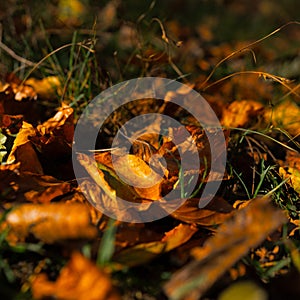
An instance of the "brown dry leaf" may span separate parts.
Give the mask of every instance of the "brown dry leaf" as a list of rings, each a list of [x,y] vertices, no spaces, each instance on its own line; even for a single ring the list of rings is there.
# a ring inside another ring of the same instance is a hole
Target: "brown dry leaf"
[[[8,134],[15,134],[21,129],[22,125],[23,117],[22,115],[18,115],[14,116],[5,114],[0,114],[0,128],[5,130]]]
[[[279,169],[279,173],[283,178],[284,179],[288,179],[289,177],[289,181],[294,189],[299,195],[300,193],[300,170],[295,168],[289,167],[285,168],[281,167]]]
[[[249,251],[249,249],[255,247],[260,243],[271,233],[278,227],[282,225],[287,220],[283,211],[276,208],[270,203],[270,199],[265,197],[255,199],[245,208],[237,211],[235,215],[220,226],[215,236],[207,240],[203,247],[195,247],[192,251],[195,260],[175,273],[165,286],[164,289],[168,297],[173,300],[185,299],[194,300],[198,299],[217,281],[220,276]]]
[[[170,231],[166,233],[164,237],[160,240],[151,242],[138,244],[134,246],[120,251],[121,252],[116,253],[113,259],[115,263],[131,267],[140,265],[145,263],[153,259],[159,255],[165,253],[174,249],[187,242],[198,230],[195,226],[191,225],[184,224],[180,224],[174,228]]]
[[[53,203],[51,204],[23,204],[15,208],[6,215],[6,222],[10,229],[7,239],[10,243],[14,243],[25,240],[30,235],[46,243],[52,243],[72,239],[90,239],[95,238],[97,234],[97,230],[91,223],[88,206],[78,203],[69,204],[65,203]]]
[[[86,198],[80,190],[79,188],[78,189],[77,187],[73,193],[69,193],[63,196],[61,200],[62,201],[68,203],[82,203],[88,206],[91,220],[92,224],[97,225],[99,225],[101,219],[103,215],[101,211],[95,208]],[[90,199],[94,198],[99,197],[99,188],[96,184],[88,182],[88,186],[87,189],[91,198]]]
[[[69,180],[74,178],[71,156],[71,149],[73,138],[74,130],[73,113],[73,109],[64,104],[54,116],[42,124],[37,126],[36,134],[29,138],[33,145],[38,149],[40,161],[43,167],[44,172],[53,176],[58,177],[64,180]]]
[[[57,94],[61,94],[61,82],[60,82],[58,77],[56,76],[50,76],[42,79],[30,78],[24,82],[26,83],[24,84],[31,86],[36,92],[40,98],[50,100],[53,98],[57,97]]]
[[[276,127],[280,128],[289,133],[293,136],[297,136],[300,135],[300,107],[294,102],[290,100],[285,100],[274,107],[274,108],[266,110],[264,114],[264,118],[267,123],[272,123]]]
[[[37,129],[41,136],[52,135],[59,135],[63,137],[68,143],[72,143],[73,139],[74,131],[74,126],[73,109],[67,105],[63,103],[62,102],[62,107],[60,107],[58,111],[55,115],[55,116],[51,118],[45,122],[41,125],[37,126]]]
[[[89,195],[89,198],[94,202],[92,204],[102,212],[104,207],[106,211],[115,216],[116,219],[126,219],[126,216],[132,219],[132,213],[138,213],[131,211],[131,208],[130,202],[144,204],[139,206],[141,212],[142,211],[147,210],[151,204],[152,201],[148,200],[140,199],[140,197],[136,192],[133,187],[127,185],[120,181],[114,172],[108,168],[106,168],[102,164],[103,171],[98,167],[96,162],[89,156],[82,154],[78,154],[77,158],[79,162],[89,174],[91,178],[90,180],[82,180],[80,187],[82,192]],[[126,201],[120,202],[117,197]],[[138,218],[140,216],[134,215]]]
[[[11,151],[7,159],[8,163],[20,162],[20,171],[26,171],[38,174],[43,174],[43,169],[41,165],[37,155],[30,140],[30,136],[35,136],[36,134],[35,130],[32,125],[24,121],[22,127],[17,136],[15,140]]]
[[[92,178],[111,200],[115,202],[117,198],[116,198],[119,194],[122,199],[134,201],[138,198],[137,194],[131,186],[124,185],[122,182],[116,179],[117,176],[112,169],[103,165],[98,162],[100,156],[96,156],[97,163],[90,157],[86,155],[82,154],[78,154],[77,158],[81,165],[82,165]],[[105,159],[111,156],[109,155],[104,155]],[[101,166],[102,170],[98,167]]]
[[[279,169],[279,174],[285,179],[289,178],[290,179],[289,183],[290,182],[296,192],[300,194],[300,154],[295,152],[287,151],[286,159],[285,160],[281,165],[282,165]]]
[[[36,98],[36,94],[30,95],[22,94],[24,91],[18,93],[18,85],[22,83],[18,79],[18,83],[7,83],[1,87],[0,94],[0,114],[4,114],[13,116],[20,115],[24,116],[24,120],[30,123],[35,123],[39,121],[41,112],[40,108],[37,101],[31,101]],[[26,86],[27,88],[32,90],[30,93],[34,90],[30,86]],[[24,96],[26,98],[21,98]]]
[[[21,82],[23,81],[18,78],[17,78],[15,74],[12,73],[7,76],[7,79],[6,79],[12,89],[14,93],[14,99],[18,101],[21,101],[27,99],[31,99],[35,100],[37,99],[37,95],[35,90],[30,86],[26,84],[24,84]]]
[[[47,275],[43,273],[38,275],[33,279],[31,287],[33,298],[37,300],[42,299],[73,300],[120,300],[121,298],[113,288],[111,281],[107,274],[97,267],[89,260],[79,253],[75,252],[66,266],[61,271],[59,276],[55,282],[48,280]]]
[[[19,193],[24,193],[24,197],[27,201],[35,203],[48,203],[57,197],[61,196],[70,192],[71,191],[71,187],[69,183],[58,180],[52,176],[42,175],[43,176],[27,173],[21,173],[19,179]]]
[[[240,101],[234,101],[224,110],[221,122],[225,127],[241,127],[246,128],[257,123],[259,116],[264,111],[264,106],[260,103],[256,101],[250,100],[244,100]]]
[[[188,223],[192,223],[203,226],[209,226],[207,227],[218,225],[224,222],[228,217],[232,216],[232,208],[230,204],[222,198],[216,197],[204,208],[199,209],[199,199],[197,198],[188,199],[183,205],[170,215],[175,218]]]
[[[1,192],[0,196],[3,200],[8,201],[20,202],[29,201],[35,203],[48,203],[57,197],[61,196],[70,192],[71,190],[71,186],[69,183],[58,180],[51,176],[35,174],[27,172],[20,172],[20,163],[16,164],[6,165],[0,167],[0,188]]]
[[[165,235],[162,240],[162,242],[166,242],[166,246],[165,251],[169,251],[174,249],[186,242],[199,230],[193,225],[191,225],[183,224],[182,223],[180,224],[170,231],[165,233]]]

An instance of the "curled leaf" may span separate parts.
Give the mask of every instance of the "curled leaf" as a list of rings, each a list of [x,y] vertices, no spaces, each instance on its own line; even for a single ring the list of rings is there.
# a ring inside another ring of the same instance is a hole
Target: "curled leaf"
[[[24,121],[22,127],[17,135],[10,153],[7,160],[8,163],[20,162],[20,171],[27,171],[39,174],[43,174],[43,170],[39,160],[36,152],[30,140],[30,136],[35,136],[36,134],[34,127],[30,124]]]

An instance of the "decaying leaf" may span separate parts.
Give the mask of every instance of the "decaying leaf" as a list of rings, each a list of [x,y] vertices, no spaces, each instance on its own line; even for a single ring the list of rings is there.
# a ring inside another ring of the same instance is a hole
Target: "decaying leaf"
[[[216,197],[204,208],[199,209],[199,199],[197,198],[188,199],[184,204],[171,214],[175,218],[188,223],[193,223],[199,225],[206,226],[208,227],[218,225],[224,222],[228,217],[232,216],[232,209],[231,205],[222,198]]]
[[[73,140],[74,130],[74,126],[73,109],[67,105],[63,103],[62,104],[62,105],[54,116],[46,121],[42,124],[37,126],[37,130],[40,134],[40,135],[45,137],[46,136],[52,135],[57,136],[62,136],[65,140],[66,142],[71,143]]]
[[[266,122],[271,122],[274,126],[284,130],[291,134],[292,136],[296,136],[300,135],[300,109],[298,105],[294,102],[290,100],[286,100],[265,111],[264,117]]]
[[[23,117],[22,115],[18,115],[14,116],[13,115],[1,114],[1,108],[0,110],[0,129],[4,129],[8,134],[15,134],[21,129],[22,125]]]
[[[51,298],[61,300],[119,300],[121,299],[117,292],[113,288],[111,281],[107,274],[97,267],[90,261],[79,253],[75,252],[66,266],[61,271],[59,276],[55,282],[48,280],[47,275],[43,273],[36,276],[33,280],[31,288],[34,299],[39,300]]]
[[[111,199],[111,200],[116,201],[116,196],[119,195],[122,199],[134,201],[138,198],[137,194],[131,186],[126,185],[117,179],[117,175],[115,173],[112,169],[108,168],[103,165],[99,167],[99,162],[98,164],[90,157],[86,155],[79,153],[77,157],[80,163],[85,169],[91,177],[98,185]],[[104,175],[104,170],[107,171]],[[107,175],[105,178],[105,174]]]
[[[18,101],[22,101],[28,99],[32,99],[36,100],[37,99],[37,95],[35,90],[29,85],[23,83],[21,79],[17,77],[14,73],[10,73],[9,75],[8,73],[6,80],[8,84],[6,87],[12,89],[14,94],[14,99]]]
[[[244,100],[240,101],[235,101],[230,104],[223,112],[221,123],[226,127],[241,127],[245,128],[250,126],[256,124],[260,114],[264,111],[264,106],[260,103],[256,101],[250,100]]]
[[[54,76],[50,76],[42,79],[30,78],[25,81],[25,84],[30,86],[34,88],[39,97],[43,99],[47,99],[51,100],[59,94],[61,93],[61,84],[58,77]]]
[[[300,194],[300,170],[296,168],[289,167],[285,168],[281,167],[279,169],[279,174],[285,179],[289,179],[289,181],[296,192]]]
[[[39,158],[45,173],[60,178],[64,180],[68,180],[74,177],[71,158],[71,148],[74,132],[73,113],[73,109],[63,103],[62,106],[55,115],[55,116],[46,121],[35,129],[35,134],[30,136],[29,139],[32,145],[36,148],[39,153]]]
[[[88,239],[95,238],[97,234],[97,229],[91,223],[88,206],[78,203],[72,203],[68,204],[64,203],[53,203],[51,204],[23,204],[15,208],[6,215],[6,222],[10,229],[7,239],[12,243],[25,240],[30,235],[46,243],[52,243],[72,239]]]
[[[24,121],[22,127],[17,136],[14,142],[13,147],[8,157],[7,162],[9,163],[20,162],[20,167],[21,171],[26,171],[39,174],[43,174],[43,170],[39,160],[36,152],[32,144],[29,140],[30,136],[35,136],[36,132],[32,125]]]
[[[115,263],[127,266],[135,266],[140,265],[149,261],[161,254],[172,250],[187,242],[194,234],[198,230],[195,226],[191,225],[184,224],[180,224],[173,229],[165,234],[165,235],[161,240],[152,242],[138,244],[134,246],[120,251],[121,252],[116,253],[113,259]]]
[[[36,174],[28,172],[20,172],[20,163],[17,164],[13,164],[2,166],[0,168],[0,191],[1,189],[0,197],[8,201],[22,202],[27,201],[34,203],[49,203],[57,197],[61,196],[70,192],[71,191],[71,187],[70,183],[58,180],[52,176]]]
[[[102,153],[95,156],[97,167],[94,161],[85,155],[79,155],[78,157],[80,162],[94,180],[114,201],[117,196],[128,201],[135,201],[139,199],[157,200],[161,198],[160,187],[162,179],[159,174],[156,174],[144,161],[138,157],[133,155],[127,155],[118,157],[113,165],[110,153]],[[124,181],[119,177],[115,170],[115,167],[124,179]],[[140,186],[151,185],[148,187],[140,187]]]
[[[277,209],[270,204],[270,199],[266,197],[253,199],[251,204],[244,208],[236,212],[233,218],[229,219],[219,227],[216,235],[206,241],[203,247],[197,247],[192,250],[192,254],[195,260],[176,272],[165,286],[165,291],[169,298],[173,300],[185,299],[194,300],[199,299],[218,279],[222,274],[248,252],[250,248],[255,247],[260,243],[279,226],[286,222],[286,218],[282,210]]]
[[[286,158],[285,161],[280,165],[282,165],[279,169],[279,174],[285,179],[289,178],[291,184],[297,193],[298,192],[300,195],[300,157],[299,153],[288,151],[287,152]]]

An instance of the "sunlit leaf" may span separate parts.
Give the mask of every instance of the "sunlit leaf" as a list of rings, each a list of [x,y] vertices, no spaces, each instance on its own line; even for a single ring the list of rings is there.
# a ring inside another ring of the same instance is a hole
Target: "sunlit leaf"
[[[74,239],[88,239],[95,238],[97,234],[97,231],[95,227],[91,225],[88,207],[86,205],[78,203],[71,204],[61,203],[54,203],[52,204],[23,204],[15,208],[7,214],[6,221],[10,229],[8,239],[11,242],[23,241],[30,235],[46,243],[52,243],[65,240]]]
[[[95,299],[100,300],[117,300],[121,299],[117,293],[113,288],[111,281],[108,275],[98,268],[90,261],[77,252],[75,252],[66,266],[61,271],[56,281],[50,281],[45,273],[38,274],[33,280],[31,288],[34,299],[42,299],[51,298],[69,300],[77,299],[78,300]]]
[[[28,123],[23,122],[22,128],[17,135],[10,153],[7,160],[8,163],[20,162],[20,169],[23,171],[27,171],[39,174],[43,174],[43,169],[41,165],[36,152],[31,142],[30,141],[30,137],[35,136],[36,132],[32,125]]]
[[[273,125],[289,133],[293,136],[298,136],[300,133],[300,109],[298,105],[294,102],[290,100],[285,100],[277,105],[273,108],[267,110],[264,115],[266,122],[272,122]]]
[[[35,203],[49,203],[57,197],[61,196],[70,192],[71,190],[71,186],[69,183],[58,180],[51,176],[35,174],[28,172],[20,172],[20,162],[19,164],[5,165],[0,168],[0,188],[2,192],[2,196],[4,200],[11,201],[22,202],[27,201]]]
[[[25,81],[25,84],[33,87],[36,92],[41,99],[46,99],[53,100],[53,98],[57,97],[58,94],[61,94],[61,84],[58,77],[54,76],[50,76],[42,79],[30,78]]]
[[[153,259],[159,255],[166,252],[170,251],[178,247],[188,241],[193,235],[197,230],[197,228],[193,226],[184,224],[180,224],[169,232],[165,233],[165,236],[161,240],[145,243],[138,244],[134,246],[121,251],[115,254],[113,261],[119,264],[127,266],[135,266],[143,264]]]
[[[184,204],[171,214],[175,218],[188,223],[193,223],[204,226],[214,226],[223,223],[226,219],[232,215],[232,207],[223,199],[219,197],[215,197],[205,208],[199,208],[199,199],[197,198],[188,199]]]
[[[256,101],[250,100],[244,100],[240,101],[235,101],[230,104],[223,112],[222,121],[221,119],[222,124],[226,127],[241,127],[245,128],[254,124],[255,122],[252,120],[257,120],[259,116],[264,110],[264,106],[260,103]]]

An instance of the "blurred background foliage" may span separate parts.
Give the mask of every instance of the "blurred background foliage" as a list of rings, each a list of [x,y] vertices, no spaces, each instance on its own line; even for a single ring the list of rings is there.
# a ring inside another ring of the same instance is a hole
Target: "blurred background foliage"
[[[109,75],[112,81],[134,77],[140,75],[162,75],[160,71],[154,70],[141,74],[140,70],[145,68],[146,61],[156,62],[156,67],[162,67],[164,63],[169,66],[168,58],[170,54],[183,73],[191,73],[195,74],[208,71],[213,65],[205,66],[194,62],[195,58],[206,58],[208,48],[216,47],[223,43],[232,44],[255,40],[265,35],[287,22],[295,20],[299,17],[300,3],[296,0],[273,1],[269,0],[252,0],[248,1],[230,0],[168,0],[162,1],[110,0],[106,1],[86,0],[61,0],[41,1],[29,0],[25,1],[9,0],[0,2],[0,41],[20,56],[32,61],[37,62],[54,49],[71,42],[74,31],[78,31],[78,40],[96,39],[96,51],[99,64],[105,73]],[[269,58],[290,59],[299,48],[299,31],[297,26],[291,26],[282,33],[264,43],[270,48]],[[2,76],[8,71],[14,70],[20,67],[20,63],[13,58],[1,47],[0,63]],[[66,67],[68,63],[69,52],[65,50],[59,52],[58,57],[62,66]],[[162,26],[169,38],[169,47],[167,56],[163,54],[166,44],[162,37]],[[215,56],[221,59],[224,53],[216,51]],[[26,71],[21,68],[20,78]],[[172,72],[168,76],[177,77]],[[266,54],[262,61],[266,63]],[[284,42],[280,39],[284,34]]]

